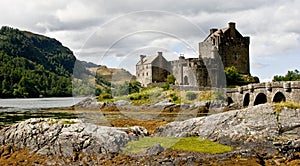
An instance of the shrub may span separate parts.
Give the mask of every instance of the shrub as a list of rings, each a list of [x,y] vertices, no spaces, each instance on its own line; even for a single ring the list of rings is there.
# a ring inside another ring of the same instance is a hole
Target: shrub
[[[167,76],[166,82],[169,84],[170,84],[174,85],[176,80],[175,76],[171,74]]]
[[[111,94],[107,93],[103,93],[98,96],[98,100],[101,101],[109,99],[113,99],[113,96]]]
[[[164,91],[169,90],[170,86],[171,85],[167,82],[165,82],[162,87]]]
[[[186,98],[189,100],[195,100],[197,98],[197,94],[193,92],[187,92],[186,94]]]

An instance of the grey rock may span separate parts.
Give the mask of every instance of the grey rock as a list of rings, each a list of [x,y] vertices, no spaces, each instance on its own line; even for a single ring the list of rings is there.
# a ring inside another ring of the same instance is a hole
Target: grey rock
[[[31,151],[50,156],[58,156],[69,159],[74,157],[75,154],[79,153],[83,153],[83,156],[96,156],[100,157],[109,153],[121,152],[121,148],[125,146],[130,140],[137,140],[139,136],[148,134],[145,128],[136,126],[128,129],[128,133],[117,128],[112,127],[100,126],[88,123],[85,123],[78,119],[66,120],[60,120],[45,118],[46,119],[41,118],[39,119],[31,119],[21,122],[0,130],[0,145],[11,144],[19,148],[27,148]]]
[[[165,126],[160,127],[155,131],[155,135],[158,136],[183,137],[187,136],[196,135],[204,138],[208,138],[212,140],[220,140],[229,138],[232,141],[243,141],[248,142],[260,140],[274,140],[278,139],[283,136],[291,138],[299,138],[300,134],[299,132],[300,128],[300,113],[294,110],[289,109],[283,110],[278,116],[274,110],[274,109],[272,104],[265,104],[252,107],[241,110],[236,110],[212,115],[204,117],[195,118],[179,122],[178,121],[170,123]]]
[[[115,101],[114,104],[117,106],[122,106],[131,105],[132,103],[132,102],[124,100],[117,100],[119,101]]]
[[[175,105],[174,103],[167,101],[169,100],[163,100],[165,101],[158,102],[152,105],[152,106],[157,107],[158,106],[163,107],[167,107]]]
[[[102,107],[103,103],[97,102],[97,98],[93,97],[95,98],[87,98],[81,101],[75,105],[73,106],[76,108],[98,108]]]
[[[120,127],[116,129],[123,131],[124,131],[129,134],[131,134],[137,136],[148,136],[149,134],[146,128],[139,126],[134,126],[126,128],[122,128]]]
[[[194,105],[196,107],[207,107],[207,109],[210,105],[210,101],[198,101],[200,102],[195,102]]]
[[[151,155],[155,154],[156,155],[164,151],[165,150],[160,144],[156,144],[156,145],[149,147],[146,149],[146,155]]]

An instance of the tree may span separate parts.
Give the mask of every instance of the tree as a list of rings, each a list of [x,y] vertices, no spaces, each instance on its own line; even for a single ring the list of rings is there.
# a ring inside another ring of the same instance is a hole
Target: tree
[[[243,78],[241,74],[238,71],[236,67],[233,66],[225,68],[225,73],[226,77],[227,85],[241,85],[245,82],[243,82]]]
[[[286,75],[285,73],[285,76],[276,75],[274,76],[272,81],[274,82],[277,81],[300,81],[300,72],[296,69],[293,71],[288,71]]]
[[[225,68],[224,72],[225,72],[227,84],[229,86],[233,86],[237,85],[239,86],[246,85],[252,83],[259,83],[259,78],[254,76],[248,75],[246,75],[240,74],[236,67],[233,66]]]
[[[174,85],[176,80],[175,76],[171,74],[169,75],[168,75],[165,81],[166,81],[162,87],[164,90],[168,90],[170,88],[170,84]]]
[[[176,80],[175,76],[172,74],[171,74],[167,76],[166,81],[167,83],[172,84],[174,85]]]
[[[141,83],[137,81],[131,81],[129,84],[129,94],[136,93],[140,91],[141,87]]]

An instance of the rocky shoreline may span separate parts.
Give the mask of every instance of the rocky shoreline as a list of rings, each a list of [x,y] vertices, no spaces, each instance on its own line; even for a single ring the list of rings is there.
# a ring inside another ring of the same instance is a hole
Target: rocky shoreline
[[[77,119],[60,120],[48,118],[29,119],[2,129],[0,132],[0,144],[2,148],[0,155],[2,159],[9,158],[10,153],[5,152],[5,147],[13,147],[11,153],[20,150],[26,149],[32,154],[36,154],[42,157],[46,155],[47,161],[43,164],[50,165],[130,165],[189,165],[193,164],[220,165],[225,163],[233,165],[248,164],[268,165],[289,164],[300,164],[300,110],[296,109],[283,108],[281,111],[275,111],[273,104],[265,104],[244,109],[229,111],[212,115],[189,119],[184,121],[175,121],[163,126],[157,128],[151,136],[178,137],[197,136],[219,142],[234,147],[231,152],[216,155],[167,149],[161,150],[159,145],[154,147],[149,147],[150,149],[142,155],[132,154],[124,154],[121,149],[129,142],[150,135],[144,127],[137,126],[127,127],[114,127],[100,126]],[[173,104],[166,107],[175,107]],[[124,103],[124,106],[130,107]]]

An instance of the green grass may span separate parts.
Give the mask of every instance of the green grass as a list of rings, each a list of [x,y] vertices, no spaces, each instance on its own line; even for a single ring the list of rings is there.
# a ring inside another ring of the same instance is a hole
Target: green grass
[[[162,147],[166,148],[170,148],[176,150],[180,150],[194,152],[198,152],[214,154],[219,153],[229,152],[233,149],[229,146],[222,145],[216,142],[213,142],[207,139],[202,139],[198,137],[173,138],[169,137],[144,137],[137,141],[133,141],[128,143],[127,146],[122,149],[124,153],[134,153],[141,152],[145,151],[147,147],[150,147],[156,144],[160,144]]]

